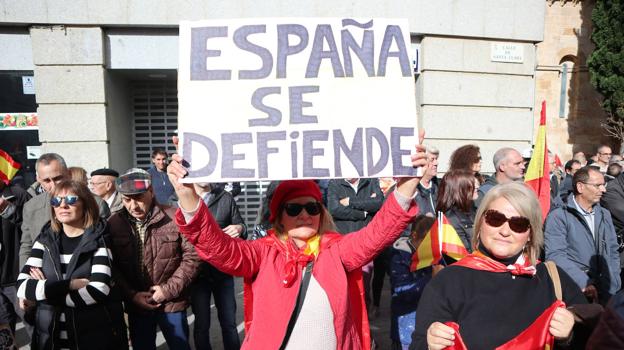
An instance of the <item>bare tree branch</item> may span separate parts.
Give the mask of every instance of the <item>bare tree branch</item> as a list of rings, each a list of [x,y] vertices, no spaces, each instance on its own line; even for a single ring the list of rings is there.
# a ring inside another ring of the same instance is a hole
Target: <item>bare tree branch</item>
[[[621,142],[624,142],[624,120],[614,116],[613,114],[609,114],[604,122],[601,123],[601,126],[605,132],[607,136],[609,136],[614,138]]]

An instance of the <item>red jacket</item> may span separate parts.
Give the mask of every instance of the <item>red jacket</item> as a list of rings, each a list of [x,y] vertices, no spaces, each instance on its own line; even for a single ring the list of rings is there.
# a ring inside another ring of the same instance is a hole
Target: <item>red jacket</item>
[[[182,212],[178,210],[176,220],[180,230],[194,246],[199,256],[227,274],[244,277],[250,284],[254,300],[246,300],[246,310],[251,302],[252,314],[246,312],[247,319],[253,315],[252,320],[241,349],[278,349],[284,337],[291,314],[294,308],[301,280],[300,276],[287,288],[283,282],[286,264],[286,254],[274,244],[282,244],[275,240],[265,239],[250,241],[235,240],[223,233],[208,211],[204,206],[199,206],[199,210],[191,221],[186,225]],[[337,349],[358,349],[369,348],[369,341],[365,308],[356,306],[362,304],[362,294],[359,301],[354,301],[354,286],[362,266],[371,261],[378,253],[397,239],[418,211],[416,205],[413,201],[407,213],[399,206],[394,196],[390,196],[371,223],[360,231],[338,238],[331,233],[326,233],[321,241],[321,248],[313,268],[313,275],[327,294],[333,312],[337,343]]]

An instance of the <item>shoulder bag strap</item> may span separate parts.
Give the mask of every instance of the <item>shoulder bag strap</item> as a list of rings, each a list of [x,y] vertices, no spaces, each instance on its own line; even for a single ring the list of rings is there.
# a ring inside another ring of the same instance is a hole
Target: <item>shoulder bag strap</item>
[[[552,281],[554,287],[555,293],[557,300],[561,301],[562,299],[562,292],[561,283],[559,275],[556,264],[552,261],[547,261],[543,264],[545,264],[549,275]]]
[[[287,330],[282,343],[279,349],[284,350],[288,342],[297,320],[299,314],[302,308],[303,303],[306,295],[312,273],[313,261],[310,261],[306,266],[303,278],[299,290],[296,304],[288,324]]]

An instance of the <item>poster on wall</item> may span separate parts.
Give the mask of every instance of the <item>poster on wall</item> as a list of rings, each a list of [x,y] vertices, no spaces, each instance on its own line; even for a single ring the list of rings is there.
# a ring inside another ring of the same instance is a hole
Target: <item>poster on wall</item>
[[[0,113],[0,131],[5,130],[38,130],[38,117],[37,113],[21,113]]]
[[[232,181],[399,176],[415,175],[415,170],[410,165],[410,157],[418,138],[413,70],[409,26],[405,19],[289,18],[272,19],[255,18],[249,19],[181,22],[180,29],[178,85],[180,153],[189,163],[189,181]]]

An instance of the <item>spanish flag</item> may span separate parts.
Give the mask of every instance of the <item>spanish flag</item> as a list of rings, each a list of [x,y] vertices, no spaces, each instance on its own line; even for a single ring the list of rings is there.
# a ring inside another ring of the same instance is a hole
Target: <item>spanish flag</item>
[[[535,349],[536,350],[550,350],[554,349],[554,344],[555,338],[549,331],[551,321],[557,308],[565,308],[565,304],[561,301],[557,300],[548,308],[528,327],[518,335],[505,343],[495,348],[495,350]],[[456,338],[453,345],[444,349],[446,350],[468,350],[459,332],[459,325],[451,321],[444,323],[454,329]]]
[[[534,149],[525,176],[525,183],[534,190],[538,198],[544,221],[550,209],[550,173],[548,157],[548,151],[546,139],[546,102],[542,100],[542,105],[540,123],[535,141]]]
[[[13,160],[11,156],[3,150],[0,150],[0,181],[2,181],[6,184],[8,184],[18,171],[20,169],[21,165]]]
[[[414,254],[412,258],[411,270],[414,271],[436,264],[442,257],[442,253],[456,260],[460,260],[469,254],[453,226],[448,221],[446,217],[440,212],[438,212],[438,218],[427,233]]]

